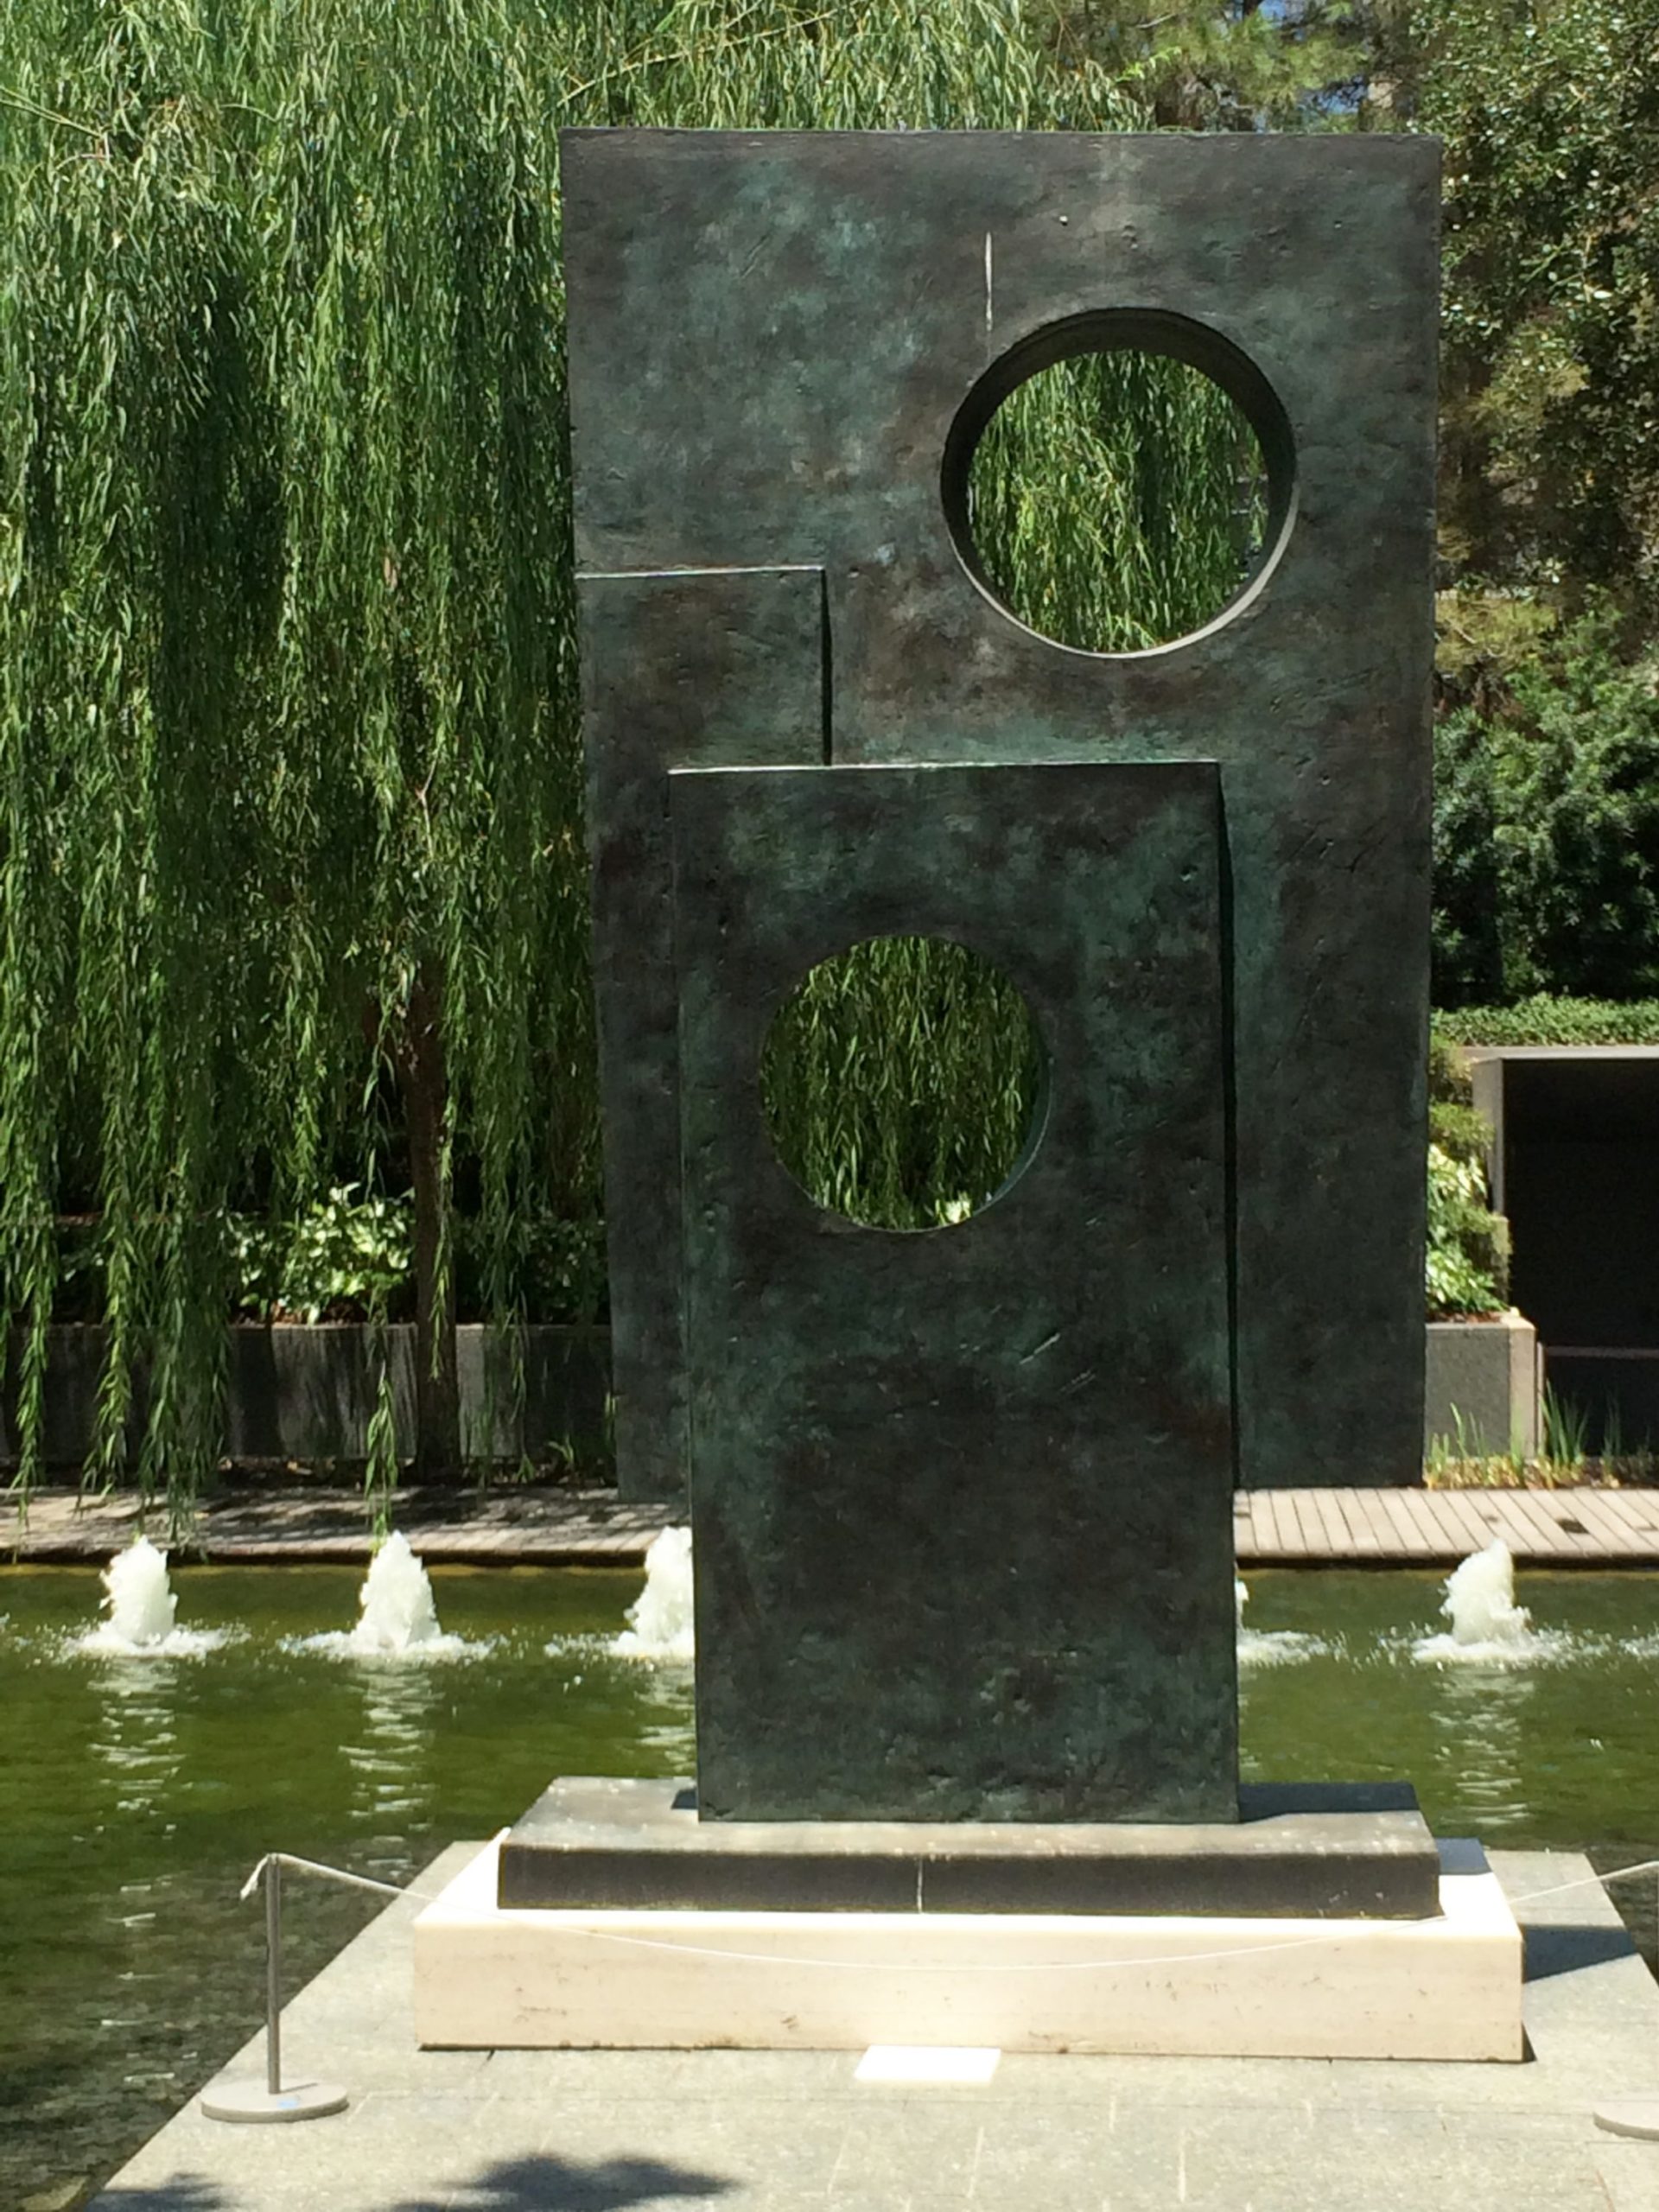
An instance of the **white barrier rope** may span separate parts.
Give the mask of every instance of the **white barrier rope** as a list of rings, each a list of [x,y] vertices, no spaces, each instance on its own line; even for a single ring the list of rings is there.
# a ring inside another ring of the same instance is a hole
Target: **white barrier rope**
[[[907,1961],[896,1969],[891,1962],[753,1953],[579,1925],[570,1931],[596,1942],[742,1964],[913,1974],[958,1974],[964,1969],[955,1964]],[[1009,1975],[1079,1972],[1100,1973],[1261,1958],[1335,1943],[1344,1939],[1332,1933],[1319,1933],[1270,1943],[1237,1944],[1210,1951],[1120,1958],[975,1964],[976,1973]],[[292,1867],[368,1891],[423,1904],[435,1903],[441,1894],[395,1885],[286,1853],[270,1853],[256,1866],[240,1893],[245,1900],[254,1892],[269,1863]],[[1659,1858],[1601,1872],[1577,1878],[1505,1899],[1514,1910],[1578,1889],[1596,1886],[1659,1870]],[[1413,1924],[1379,1921],[1378,1926]]]

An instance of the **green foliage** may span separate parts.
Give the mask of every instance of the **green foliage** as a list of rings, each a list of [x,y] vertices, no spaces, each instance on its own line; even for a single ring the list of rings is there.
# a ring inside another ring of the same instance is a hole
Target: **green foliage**
[[[1503,1285],[1507,1266],[1507,1243],[1503,1221],[1489,1211],[1484,1168],[1477,1162],[1458,1157],[1433,1141],[1428,1150],[1427,1242],[1426,1268],[1427,1307],[1431,1317],[1502,1311],[1505,1304]]]
[[[1008,608],[1038,632],[1083,651],[1123,652],[1158,646],[1195,631],[1222,611],[1260,551],[1266,518],[1266,470],[1250,426],[1230,398],[1198,372],[1171,359],[1128,351],[1071,358],[1027,380],[1000,408],[976,450],[969,481],[969,525],[988,580]]]
[[[238,1304],[265,1321],[290,1318],[312,1324],[325,1318],[359,1319],[386,1313],[390,1303],[408,1284],[413,1259],[412,1221],[409,1204],[383,1196],[359,1198],[357,1185],[335,1185],[293,1223],[270,1224],[234,1216],[229,1227],[236,1267]]]
[[[813,968],[773,1021],[763,1056],[760,1082],[769,1126],[785,1166],[819,1203],[868,1224],[912,1230],[935,1227],[981,1204],[1004,1182],[1027,1136],[1042,1081],[1041,1046],[1015,986],[965,948],[931,938],[870,940]]]
[[[1473,1108],[1471,1080],[1460,1056],[1444,1035],[1431,1036],[1428,1071],[1429,1128],[1426,1279],[1427,1309],[1430,1318],[1498,1312],[1506,1304],[1509,1262],[1508,1224],[1490,1209],[1485,1161],[1491,1133],[1486,1120]]]
[[[1388,88],[1367,69],[1377,18],[1344,0],[1289,0],[1273,8],[1186,0],[1150,12],[1134,0],[1036,0],[1034,12],[1062,59],[1088,59],[1135,89],[1160,128],[1239,130],[1316,129],[1388,104]]]
[[[1442,0],[1412,20],[1417,124],[1446,139],[1441,509],[1443,551],[1458,569],[1498,584],[1531,586],[1572,605],[1586,587],[1600,586],[1651,620],[1659,609],[1659,0],[1557,0],[1516,9],[1507,0]]]
[[[1582,1046],[1611,1045],[1659,1046],[1659,1000],[1621,1002],[1566,999],[1538,995],[1507,1007],[1467,1007],[1436,1013],[1433,1021],[1438,1036],[1450,1043],[1500,1046]]]
[[[1465,701],[1442,715],[1436,728],[1434,996],[1441,1005],[1499,1001],[1546,992],[1612,1000],[1659,994],[1659,664],[1622,658],[1614,620],[1601,607],[1571,622],[1532,632],[1517,657],[1506,664],[1490,652],[1465,668],[1459,682]]]
[[[183,1503],[217,1455],[223,1314],[235,1284],[225,1217],[256,1158],[275,1161],[276,1217],[302,1217],[342,1142],[372,1159],[386,1081],[426,1082],[437,1128],[423,1230],[440,1326],[454,1313],[456,1164],[474,1192],[480,1294],[505,1318],[525,1295],[524,1217],[590,1224],[597,1208],[597,1126],[585,931],[555,132],[560,124],[1113,129],[1140,115],[1097,66],[1054,58],[1010,0],[930,0],[899,11],[826,0],[616,0],[578,9],[534,0],[272,0],[239,10],[213,0],[14,0],[0,15],[0,1316],[41,1325],[56,1298],[60,1128],[92,1113],[110,1344],[92,1474],[116,1471],[139,1344],[153,1376],[139,1480]],[[45,1334],[22,1331],[21,1487],[38,1471]],[[578,1288],[594,1246],[585,1228],[557,1265]]]
[[[526,1319],[540,1323],[591,1325],[607,1317],[607,1284],[603,1223],[594,1216],[572,1221],[526,1207],[514,1213],[509,1260],[517,1300]],[[491,1312],[489,1281],[493,1253],[476,1224],[464,1217],[456,1225],[456,1308],[461,1319],[483,1319]]]

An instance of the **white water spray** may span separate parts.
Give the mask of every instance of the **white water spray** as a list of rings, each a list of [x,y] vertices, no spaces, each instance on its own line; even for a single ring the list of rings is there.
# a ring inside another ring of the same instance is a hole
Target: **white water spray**
[[[645,1588],[626,1616],[631,1626],[613,1640],[610,1649],[617,1655],[659,1661],[690,1662],[695,1657],[691,1532],[690,1527],[670,1527],[654,1538],[645,1554]]]
[[[1446,1580],[1440,1611],[1451,1623],[1450,1630],[1421,1639],[1413,1649],[1419,1660],[1502,1662],[1538,1655],[1544,1642],[1532,1631],[1529,1611],[1514,1603],[1514,1562],[1509,1547],[1500,1539],[1464,1560]]]
[[[142,1535],[113,1557],[102,1576],[107,1618],[76,1642],[78,1649],[120,1656],[189,1656],[210,1649],[225,1641],[224,1630],[182,1630],[176,1626],[177,1599],[168,1575],[167,1554]]]
[[[1234,1583],[1237,1660],[1241,1667],[1270,1666],[1309,1658],[1329,1649],[1321,1639],[1304,1632],[1294,1630],[1259,1631],[1244,1627],[1244,1611],[1250,1594],[1243,1579],[1236,1575]]]
[[[442,1636],[428,1572],[402,1532],[392,1532],[374,1554],[359,1594],[360,1618],[346,1640],[347,1649],[357,1656],[387,1656],[428,1651],[455,1641]]]

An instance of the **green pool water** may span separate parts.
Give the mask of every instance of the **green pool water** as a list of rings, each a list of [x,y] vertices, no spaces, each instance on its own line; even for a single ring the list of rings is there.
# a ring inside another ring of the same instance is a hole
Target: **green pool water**
[[[73,1649],[99,1611],[99,1586],[92,1571],[0,1569],[0,2212],[36,2197],[66,2208],[101,2183],[258,2023],[263,1986],[261,1916],[237,1891],[258,1856],[273,1847],[403,1883],[448,1841],[491,1834],[521,1812],[556,1772],[685,1774],[694,1763],[690,1674],[617,1660],[606,1649],[640,1581],[624,1573],[441,1570],[433,1576],[443,1627],[467,1640],[468,1656],[426,1664],[362,1661],[299,1647],[306,1637],[351,1624],[359,1576],[350,1569],[185,1570],[175,1576],[181,1626],[227,1630],[224,1645],[190,1659],[106,1658]],[[1268,1643],[1242,1674],[1242,1719],[1246,1775],[1291,1778],[1410,1777],[1440,1834],[1477,1834],[1493,1845],[1587,1848],[1605,1869],[1659,1853],[1659,1577],[1580,1574],[1523,1577],[1519,1595],[1552,1638],[1528,1664],[1432,1667],[1412,1657],[1411,1639],[1437,1624],[1434,1576],[1301,1572],[1252,1574],[1249,1626]],[[371,1900],[296,1878],[285,1926],[291,1983],[314,1970],[376,1909]],[[1656,1884],[1650,1877],[1614,1888],[1650,1956]]]

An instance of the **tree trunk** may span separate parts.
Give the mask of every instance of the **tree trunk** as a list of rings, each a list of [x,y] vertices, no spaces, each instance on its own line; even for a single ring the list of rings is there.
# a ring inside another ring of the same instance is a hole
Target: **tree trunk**
[[[444,1206],[448,1203],[442,1150],[448,1084],[442,1021],[443,986],[435,963],[423,961],[410,997],[404,1033],[397,1053],[410,1147],[416,1293],[416,1424],[415,1471],[417,1480],[455,1479],[462,1471],[457,1354],[452,1289],[441,1295],[437,1277]]]

